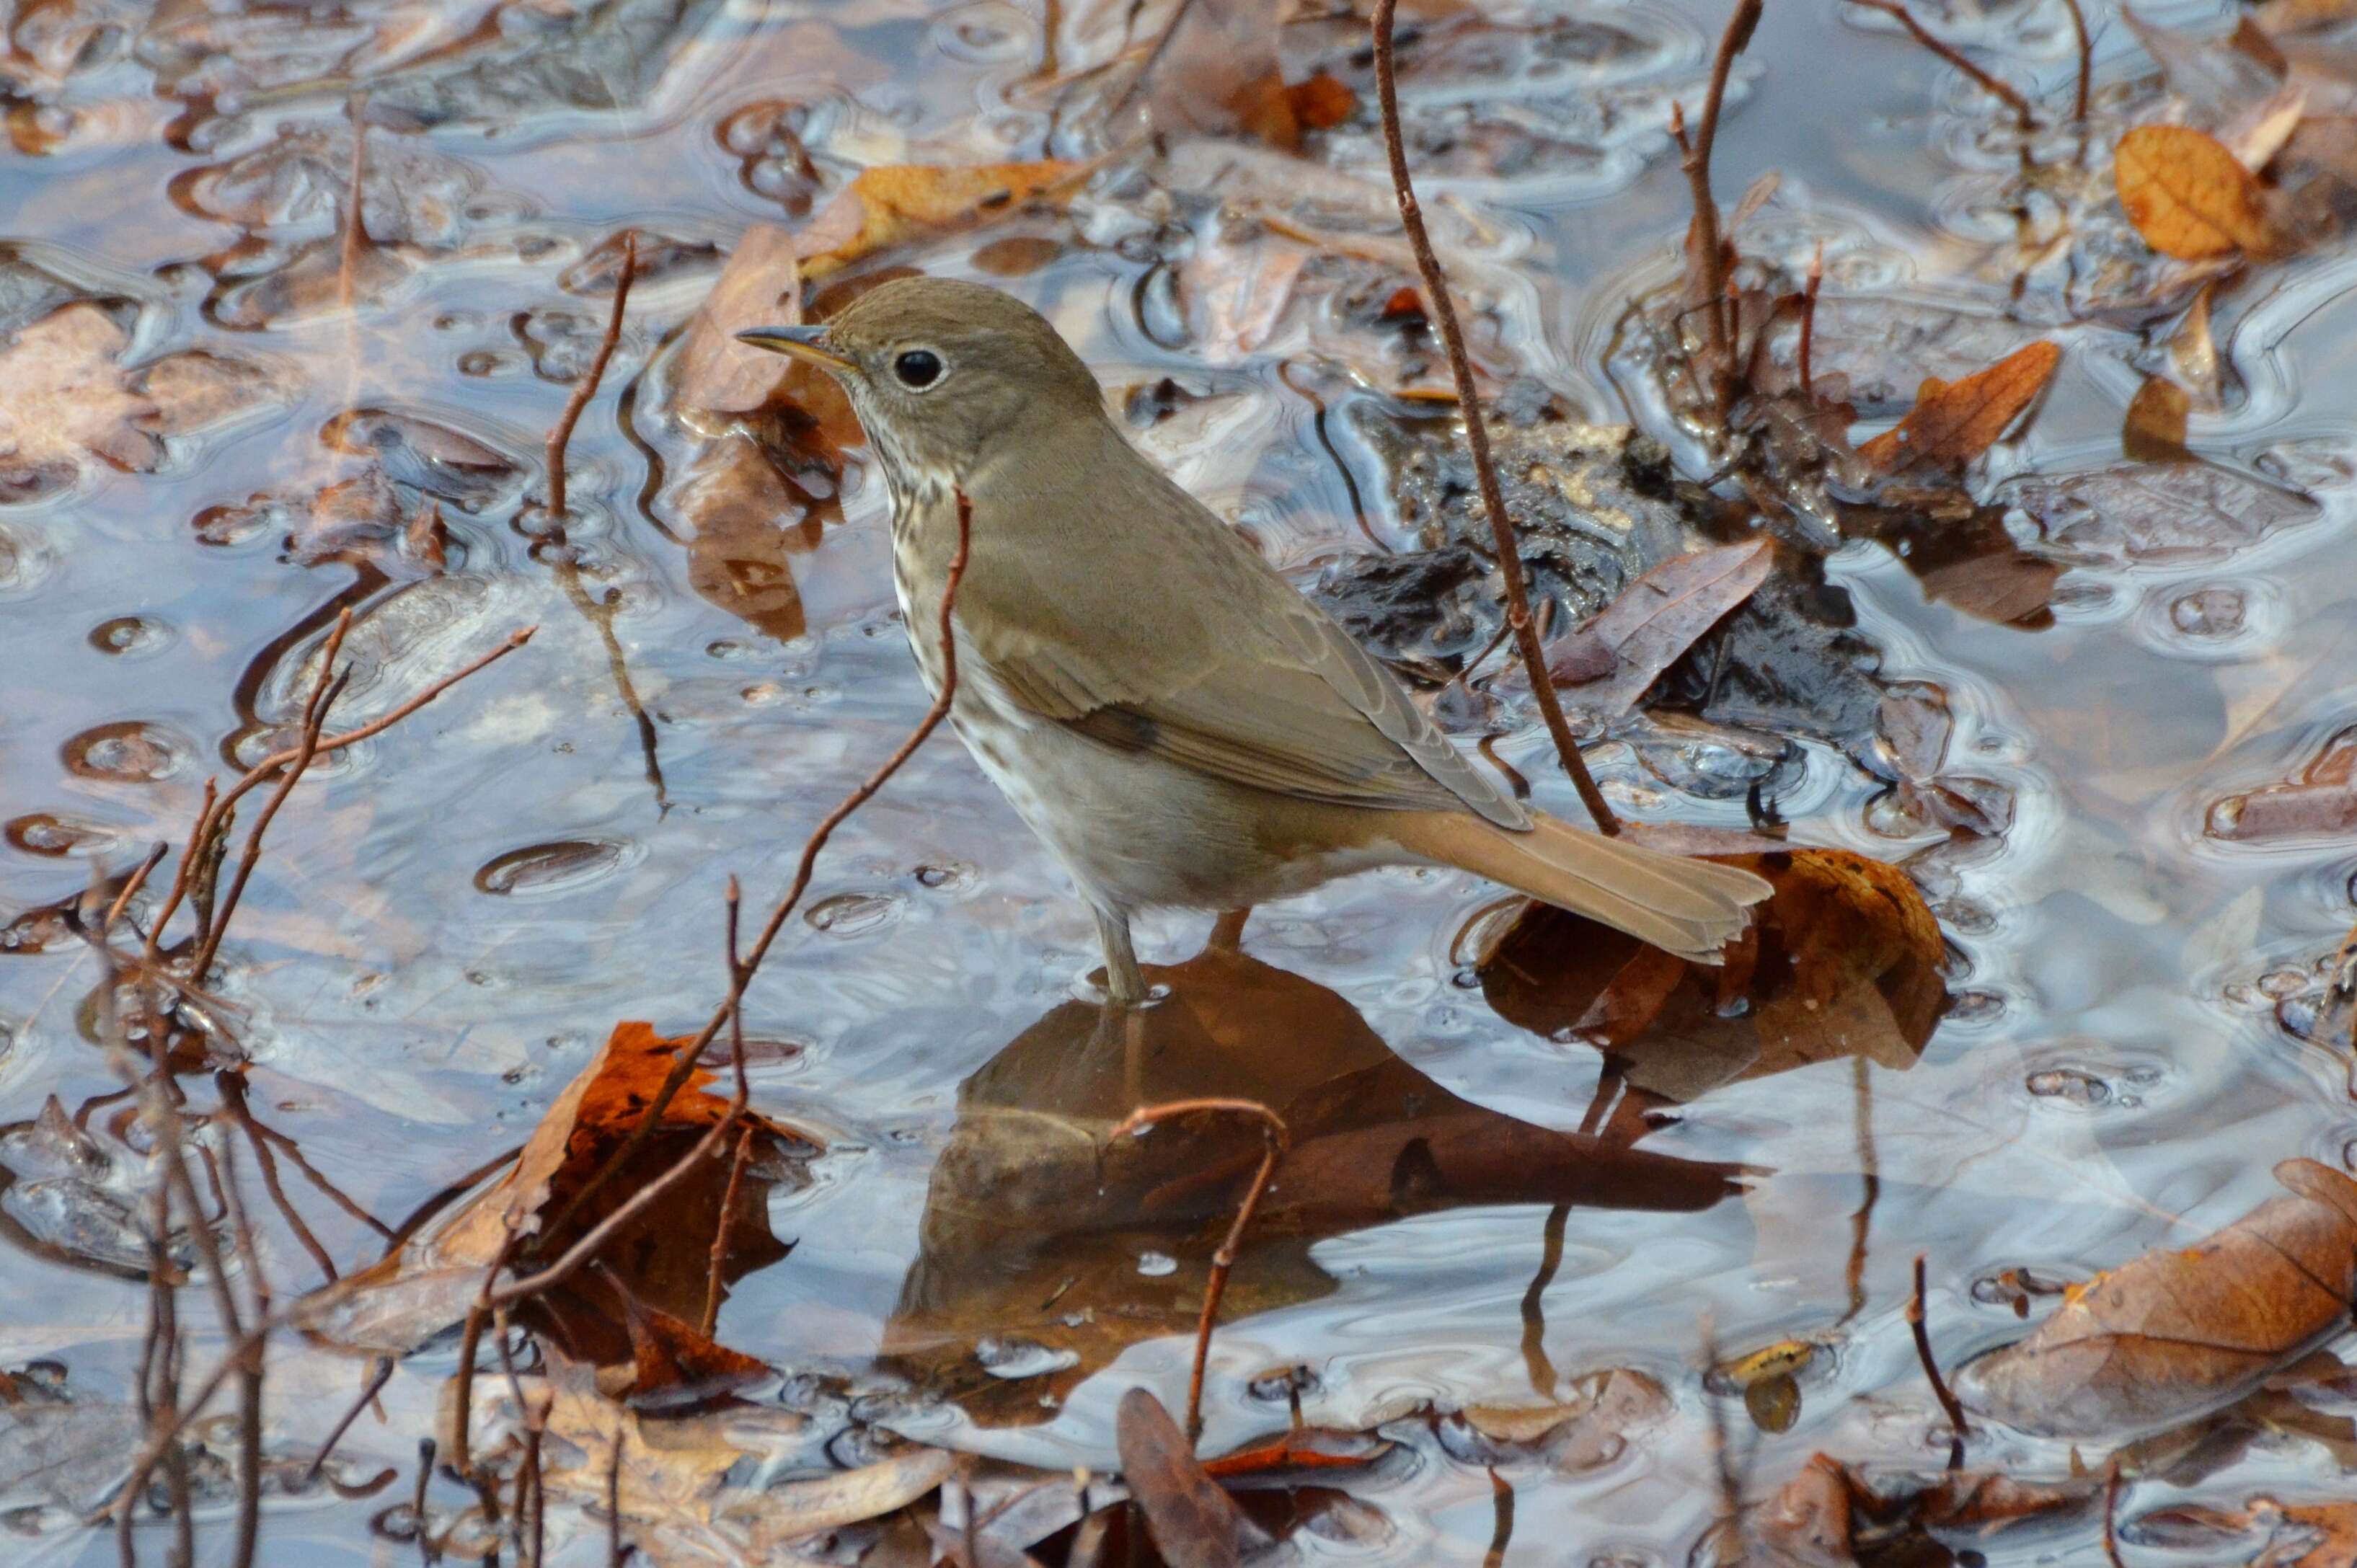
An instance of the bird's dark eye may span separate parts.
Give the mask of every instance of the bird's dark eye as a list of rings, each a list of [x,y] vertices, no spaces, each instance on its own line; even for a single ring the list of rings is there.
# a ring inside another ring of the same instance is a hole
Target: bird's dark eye
[[[944,367],[938,355],[928,349],[911,349],[899,354],[893,362],[894,372],[901,382],[911,389],[923,390],[938,381],[943,372]]]

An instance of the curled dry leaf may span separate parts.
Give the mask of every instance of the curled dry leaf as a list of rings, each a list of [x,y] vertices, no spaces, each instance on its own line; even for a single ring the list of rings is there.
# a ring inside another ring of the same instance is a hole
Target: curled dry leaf
[[[975,166],[898,165],[866,169],[795,236],[795,251],[805,283],[824,277],[869,254],[920,236],[988,221],[1033,199],[1054,194],[1076,185],[1088,166],[1069,160],[1048,159]]]
[[[2288,1191],[2191,1248],[2156,1250],[2065,1294],[2063,1304],[2029,1337],[1972,1362],[1954,1381],[1966,1406],[2023,1431],[2042,1435],[2122,1439],[2187,1421],[2230,1404],[2261,1386],[2269,1375],[2344,1326],[2357,1279],[2357,1182],[2312,1160],[2292,1159],[2274,1170]]]
[[[1770,543],[1765,539],[1696,551],[1657,564],[1627,587],[1614,602],[1550,650],[1547,669],[1559,686],[1569,688],[1570,704],[1610,717],[1626,712],[1672,662],[1763,583],[1773,563]]]
[[[674,383],[676,403],[683,412],[724,414],[749,413],[763,406],[799,363],[792,359],[737,341],[736,333],[754,327],[795,325],[801,321],[801,274],[796,257],[796,236],[780,225],[758,223],[748,227],[694,317],[678,360]]]
[[[1630,1085],[1672,1103],[1687,1101],[1721,1084],[1844,1056],[1861,1056],[1895,1069],[1912,1065],[1945,1006],[1944,947],[1936,921],[1902,870],[1847,852],[1809,847],[1775,854],[1717,856],[1769,878],[1776,890],[1720,968],[1695,965],[1571,915],[1542,907],[1532,908],[1488,943],[1479,963],[1485,994],[1506,1018],[1544,1034],[1569,1029],[1620,1058]]]
[[[2207,133],[2184,125],[2145,125],[2130,131],[2122,139],[2115,152],[2115,177],[2122,206],[2139,233],[2154,250],[2180,260],[2200,261],[2236,253],[2265,255],[2274,248],[2262,193],[2254,177],[2224,145]]]
[[[727,1102],[705,1090],[715,1075],[698,1068],[666,1109],[659,1128],[583,1208],[554,1234],[543,1228],[627,1142],[685,1041],[660,1037],[645,1022],[625,1022],[558,1097],[506,1173],[436,1226],[369,1269],[317,1294],[303,1323],[329,1342],[372,1353],[407,1353],[464,1317],[512,1231],[526,1239],[525,1252],[559,1247],[621,1205],[637,1187],[661,1174],[726,1112]],[[616,1238],[608,1257],[630,1260],[611,1286],[542,1299],[564,1341],[602,1363],[634,1360],[632,1337],[612,1310],[618,1287],[680,1318],[702,1313],[711,1241],[718,1227],[727,1161],[716,1160],[707,1174]],[[729,1220],[731,1279],[783,1255],[766,1222],[769,1180],[745,1182]],[[783,1127],[749,1112],[745,1120],[780,1144],[811,1146]]]
[[[1914,406],[1897,426],[1860,446],[1858,456],[1885,476],[1918,468],[1954,473],[1992,446],[2044,390],[2059,363],[2061,350],[2053,342],[2042,340],[2025,346],[1986,370],[1951,383],[1927,379]]]

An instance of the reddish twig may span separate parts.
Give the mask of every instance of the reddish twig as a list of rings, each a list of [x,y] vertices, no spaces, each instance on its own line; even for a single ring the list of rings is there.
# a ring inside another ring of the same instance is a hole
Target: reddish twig
[[[1962,1469],[1965,1440],[1970,1433],[1963,1408],[1939,1371],[1927,1332],[1925,1304],[1925,1256],[1918,1253],[1913,1265],[1913,1292],[1905,1314],[1918,1355],[1932,1388],[1951,1425],[1953,1434],[1948,1468],[1953,1471]]]
[[[376,1398],[391,1379],[397,1364],[395,1358],[386,1356],[376,1359],[372,1372],[364,1383],[361,1394],[330,1431],[304,1473],[300,1484],[307,1487],[317,1478],[348,1429]]]
[[[1502,1568],[1507,1550],[1512,1536],[1515,1509],[1515,1495],[1512,1487],[1492,1466],[1488,1472],[1493,1496],[1493,1532],[1482,1568]]]
[[[2036,123],[2030,104],[2019,91],[1967,59],[1963,53],[1929,32],[1899,0],[1849,0],[1855,4],[1892,16],[1900,22],[1916,41],[2013,109],[2022,132],[2034,131]]]
[[[2080,0],[2064,0],[2073,27],[2077,48],[2078,63],[2073,112],[2074,122],[2083,124],[2089,112],[2093,62],[2092,40]]]
[[[752,1144],[753,1129],[748,1127],[739,1136],[732,1159],[709,1260],[706,1299],[700,1326],[701,1334],[707,1339],[714,1337],[719,1310],[732,1221]]]
[[[352,622],[350,606],[341,611],[322,649],[319,666],[304,710],[297,744],[283,776],[247,834],[229,890],[190,963],[188,972],[195,983],[201,984],[259,860],[262,844],[267,830],[316,756],[327,717],[347,678],[336,675],[334,665]]]
[[[184,853],[181,872],[150,929],[150,952],[181,900],[190,890],[189,864],[199,857],[199,848],[221,824],[241,797],[267,779],[272,773],[307,755],[301,744],[264,757],[247,770],[229,790],[216,797],[212,782],[209,781],[204,803]],[[537,628],[527,627],[511,634],[501,644],[450,675],[436,682],[382,716],[339,735],[318,737],[309,747],[308,761],[371,738],[436,700],[450,688],[528,643]]]
[[[1803,396],[1813,397],[1812,358],[1814,317],[1824,274],[1824,246],[1820,240],[1813,253],[1803,293],[1798,347],[1798,369]]]
[[[559,519],[567,514],[565,467],[566,448],[576,423],[597,390],[621,334],[628,297],[636,272],[635,231],[625,232],[623,254],[608,322],[599,346],[587,371],[576,384],[560,416],[545,439],[549,512]]]
[[[1396,0],[1377,0],[1372,21],[1373,48],[1383,131],[1398,208],[1426,293],[1430,318],[1439,329],[1466,423],[1469,445],[1483,504],[1491,527],[1502,583],[1508,621],[1514,630],[1521,659],[1558,756],[1600,832],[1617,834],[1620,826],[1587,769],[1555,693],[1532,615],[1517,540],[1504,503],[1464,338],[1444,274],[1427,233],[1407,164],[1398,107],[1393,40]],[[1760,0],[1743,0],[1755,8]]]
[[[1186,1431],[1190,1444],[1200,1438],[1201,1427],[1200,1409],[1211,1339],[1226,1283],[1245,1231],[1272,1179],[1278,1162],[1289,1147],[1289,1133],[1281,1117],[1258,1101],[1223,1098],[1198,1098],[1166,1102],[1135,1110],[1107,1133],[1107,1144],[1175,1116],[1204,1112],[1235,1113],[1257,1118],[1264,1126],[1265,1152],[1233,1221],[1213,1258],[1197,1330],[1187,1408]]]
[[[357,296],[356,281],[359,258],[368,241],[364,219],[365,122],[359,113],[356,100],[352,115],[353,144],[339,249],[338,277],[339,305],[346,313],[353,310]]]
[[[1682,168],[1688,177],[1695,231],[1692,251],[1706,271],[1695,290],[1706,307],[1713,360],[1713,390],[1717,414],[1724,420],[1733,392],[1733,328],[1727,317],[1727,284],[1718,212],[1711,188],[1710,166],[1727,81],[1735,57],[1747,48],[1762,15],[1763,0],[1739,0],[1722,33],[1714,59],[1702,119],[1688,141],[1681,105],[1673,105],[1673,133],[1680,145]]]
[[[942,653],[942,682],[930,708],[896,751],[821,821],[805,842],[792,878],[738,968],[742,976],[732,984],[748,983],[811,882],[818,855],[841,824],[881,789],[947,717],[959,682],[952,616],[955,599],[970,555],[972,502],[962,489],[956,495],[958,532],[956,546],[948,566],[937,621]],[[630,1134],[597,1171],[593,1174],[543,1233],[555,1234],[649,1137],[693,1070],[695,1062],[735,1013],[735,1002],[724,1001],[695,1036],[675,1054],[673,1066]]]

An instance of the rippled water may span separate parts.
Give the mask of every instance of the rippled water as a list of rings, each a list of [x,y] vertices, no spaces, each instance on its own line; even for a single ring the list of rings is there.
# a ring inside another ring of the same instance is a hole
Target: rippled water
[[[1735,1072],[1641,1109],[1589,1049],[1510,1023],[1469,972],[1461,935],[1496,891],[1469,878],[1403,870],[1264,910],[1239,954],[1203,950],[1208,921],[1150,919],[1139,933],[1176,1000],[1126,1036],[1086,1003],[1091,922],[1051,863],[944,736],[837,835],[753,993],[759,1103],[823,1136],[808,1184],[780,1183],[770,1208],[791,1256],[735,1283],[719,1337],[790,1373],[846,1380],[865,1415],[959,1446],[1045,1464],[1107,1465],[1114,1400],[1183,1387],[1188,1332],[1229,1190],[1167,1190],[1175,1174],[1248,1156],[1219,1133],[1104,1175],[1087,1136],[1146,1097],[1248,1094],[1293,1110],[1334,1165],[1282,1181],[1215,1340],[1207,1443],[1213,1450],[1283,1422],[1288,1386],[1314,1422],[1399,1423],[1415,1457],[1333,1549],[1370,1562],[1478,1561],[1492,1525],[1480,1465],[1405,1417],[1564,1396],[1587,1373],[1646,1373],[1667,1391],[1649,1427],[1522,1490],[1523,1552],[1552,1561],[1676,1562],[1717,1504],[1700,1373],[1706,1335],[1727,1353],[1813,1340],[1799,1412],[1750,1461],[1763,1486],[1821,1447],[1877,1464],[1936,1466],[1944,1435],[1902,1317],[1914,1256],[1944,1361],[2019,1332],[2001,1273],[2057,1281],[2191,1239],[2271,1195],[2268,1166],[2300,1153],[2344,1166],[2352,1117],[2345,1043],[2299,1040],[2281,1024],[2352,919],[2346,834],[2245,838],[2219,802],[2300,777],[2355,718],[2356,263],[2330,246],[2255,274],[2218,306],[2239,393],[2191,432],[2225,478],[2085,477],[2119,465],[2119,413],[2150,350],[1989,262],[2009,171],[1986,107],[1949,71],[1828,6],[1774,8],[1739,70],[1717,167],[1730,202],[1758,174],[1784,181],[1746,247],[1792,265],[1825,242],[1822,351],[1901,406],[2036,335],[2061,341],[2066,365],[2027,440],[1999,449],[1982,489],[2053,569],[2036,628],[1957,608],[1920,561],[1854,542],[1824,558],[1851,610],[1846,678],[1746,715],[1714,685],[1689,724],[1634,727],[1592,754],[1609,793],[1636,814],[1738,826],[1760,779],[1803,839],[1905,861],[1949,942],[1953,1004],[1919,1058]],[[1095,150],[1040,102],[1030,7],[617,1],[594,12],[516,5],[121,16],[94,5],[19,9],[12,39],[38,68],[0,168],[0,309],[11,328],[94,301],[138,367],[190,350],[238,366],[219,407],[0,509],[0,1363],[61,1362],[85,1402],[129,1397],[144,1325],[132,1156],[91,1036],[91,961],[54,913],[178,838],[207,779],[284,740],[336,609],[351,605],[346,722],[535,624],[528,649],[323,767],[275,830],[222,959],[253,1110],[321,1179],[285,1177],[324,1253],[374,1258],[382,1238],[326,1192],[391,1228],[521,1140],[617,1019],[691,1029],[723,992],[722,887],[764,903],[790,875],[803,835],[924,710],[891,605],[879,478],[820,437],[759,508],[697,508],[711,453],[670,420],[659,371],[722,252],[750,220],[798,221],[852,168]],[[1377,390],[1439,381],[1427,351],[1379,324],[1398,274],[1379,258],[1293,260],[1209,195],[1381,216],[1380,144],[1364,114],[1312,143],[1309,183],[1280,155],[1180,138],[1151,166],[1111,171],[1068,211],[1018,215],[887,260],[1020,292],[1090,356],[1145,443],[1307,585],[1351,603],[1351,562],[1441,543],[1400,510],[1428,418]],[[1407,83],[1443,228],[1482,314],[1485,362],[1701,464],[1652,387],[1627,302],[1673,277],[1685,196],[1665,134],[1670,102],[1698,97],[1717,16],[1654,3],[1518,10],[1531,27],[1450,35]],[[617,236],[646,237],[609,389],[571,450],[574,515],[561,531],[537,505],[541,436],[586,362],[608,304]],[[1877,713],[1893,696],[1943,706],[1953,725],[1932,770],[1997,831],[1956,833],[1899,801]],[[398,1466],[404,1489],[454,1352],[404,1362],[342,1452],[355,1475]],[[265,1562],[373,1561],[366,1520],[392,1496],[274,1498]],[[291,1345],[273,1363],[274,1453],[307,1454],[359,1377],[356,1363]],[[1959,7],[1952,30],[2058,91],[2071,70],[2059,5]],[[1519,705],[1442,710],[1576,818],[1543,735]],[[356,102],[373,242],[348,312],[335,281]],[[1446,671],[1488,639],[1480,606],[1395,639]],[[1550,585],[1577,609],[1660,553],[1590,551]],[[2297,1444],[2242,1460],[2217,1495],[2237,1500],[2313,1468]],[[1288,53],[1359,74],[1350,23],[1303,22]],[[111,1544],[57,1522],[22,1550],[43,1563],[111,1561]],[[282,1290],[317,1283],[317,1262],[285,1225],[261,1248]],[[2102,72],[2129,83],[2133,39],[2103,30]],[[430,504],[443,524],[442,570],[410,525]],[[2229,7],[2174,5],[2160,19],[2199,27]]]

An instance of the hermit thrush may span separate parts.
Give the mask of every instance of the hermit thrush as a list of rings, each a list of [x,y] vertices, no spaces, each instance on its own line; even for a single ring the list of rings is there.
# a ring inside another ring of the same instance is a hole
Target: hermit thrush
[[[1158,906],[1227,910],[1294,894],[1362,867],[1407,863],[1461,866],[1684,956],[1712,961],[1770,887],[1744,871],[1652,851],[1528,811],[1462,756],[1387,671],[1261,559],[1248,543],[1131,446],[1108,415],[1095,377],[1043,317],[1012,296],[980,285],[912,277],[872,289],[823,326],[752,329],[742,340],[814,362],[842,383],[870,441],[891,495],[895,585],[920,671],[938,696],[944,669],[936,618],[957,535],[958,494],[970,501],[970,558],[953,602],[958,677],[951,720],[987,774],[1065,866],[1095,912],[1113,999],[1134,1004],[1146,995],[1128,928],[1135,911]]]

